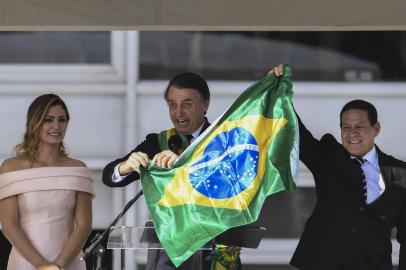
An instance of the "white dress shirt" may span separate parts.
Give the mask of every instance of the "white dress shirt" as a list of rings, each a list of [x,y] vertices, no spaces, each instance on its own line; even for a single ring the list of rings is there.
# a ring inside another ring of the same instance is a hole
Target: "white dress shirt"
[[[361,167],[364,173],[366,179],[367,187],[367,204],[369,204],[376,200],[385,190],[385,184],[381,174],[379,165],[378,160],[378,155],[375,146],[367,154],[362,157],[365,161]],[[351,157],[354,158],[356,157]]]

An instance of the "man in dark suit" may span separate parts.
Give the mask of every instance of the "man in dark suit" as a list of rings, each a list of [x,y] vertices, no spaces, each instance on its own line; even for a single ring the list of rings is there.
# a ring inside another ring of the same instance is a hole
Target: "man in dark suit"
[[[103,173],[103,183],[112,187],[122,187],[139,179],[139,166],[146,166],[148,161],[151,160],[158,166],[164,168],[170,168],[181,152],[210,125],[210,124],[205,116],[209,106],[210,98],[210,93],[207,83],[200,75],[190,72],[186,72],[177,75],[171,79],[164,94],[164,97],[168,105],[170,118],[175,128],[147,135],[145,140],[129,153],[125,156],[114,161],[105,166]],[[187,270],[196,269],[196,256],[195,255],[185,262],[179,268],[175,268],[164,251],[155,250],[148,253],[147,266],[147,270],[165,270],[178,269]],[[204,255],[204,269],[210,269],[211,258],[207,251]]]
[[[301,270],[393,270],[391,255],[392,250],[391,239],[392,228],[397,227],[397,239],[400,244],[399,266],[397,270],[406,270],[406,163],[384,153],[373,143],[380,130],[380,124],[377,119],[377,111],[373,105],[363,100],[352,100],[344,106],[340,114],[341,144],[330,134],[326,134],[319,140],[313,137],[303,124],[299,117],[300,143],[300,158],[314,176],[317,201],[312,213],[306,223],[304,231],[290,263]],[[277,76],[283,75],[283,64],[270,71]]]
[[[207,83],[200,75],[190,72],[186,72],[177,75],[171,79],[164,94],[164,97],[168,105],[170,118],[175,128],[165,131],[159,134],[153,133],[147,135],[145,140],[123,158],[119,158],[105,166],[103,173],[103,182],[107,185],[113,187],[121,187],[139,179],[139,165],[147,166],[148,160],[152,159],[155,164],[163,168],[171,168],[179,153],[176,153],[170,149],[166,136],[170,134],[177,135],[181,138],[181,145],[175,147],[178,151],[189,144],[193,140],[210,125],[205,116],[209,106],[210,98],[210,93]]]

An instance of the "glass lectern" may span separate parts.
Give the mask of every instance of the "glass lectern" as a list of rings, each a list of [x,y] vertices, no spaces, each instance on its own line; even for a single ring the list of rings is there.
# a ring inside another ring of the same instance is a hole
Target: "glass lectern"
[[[256,249],[260,242],[266,229],[267,228],[249,225],[240,226],[232,228],[215,237],[212,242],[205,245],[191,257],[186,262],[190,269],[199,270],[203,270],[205,265],[210,264],[213,256],[208,255],[213,248],[214,244],[220,244],[228,246],[234,246],[252,248]],[[141,227],[111,226],[107,247],[109,249],[117,249],[121,250],[122,258],[125,250],[133,249],[148,250],[148,260],[153,260],[160,251],[164,249],[160,243],[153,226],[152,221],[147,221],[145,225]]]
[[[155,256],[159,251],[164,249],[160,243],[153,226],[151,222],[147,222],[145,226],[139,227],[113,226],[110,228],[110,232],[107,245],[107,249],[119,249],[123,255],[125,250],[130,250],[128,249],[137,250],[135,249],[143,250],[147,250],[148,254],[148,260],[152,259],[153,260]],[[199,270],[203,270],[204,260],[203,253],[207,254],[213,249],[212,245],[207,244],[198,251],[190,258],[188,259],[187,263],[190,263],[194,269]]]

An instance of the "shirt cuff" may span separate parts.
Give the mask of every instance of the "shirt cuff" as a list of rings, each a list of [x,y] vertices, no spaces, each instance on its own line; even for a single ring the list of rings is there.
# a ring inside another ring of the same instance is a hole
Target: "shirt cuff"
[[[120,163],[114,167],[114,171],[112,177],[112,182],[117,183],[121,181],[128,176],[128,174],[123,176],[120,175],[119,170],[120,169],[118,169],[121,163]]]

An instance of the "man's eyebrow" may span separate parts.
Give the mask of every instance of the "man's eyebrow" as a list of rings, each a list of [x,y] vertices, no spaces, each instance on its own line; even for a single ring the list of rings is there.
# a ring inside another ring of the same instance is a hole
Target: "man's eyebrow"
[[[191,98],[187,98],[180,101],[183,102],[192,101],[192,99]],[[171,102],[176,102],[170,99],[166,102],[170,103]]]

